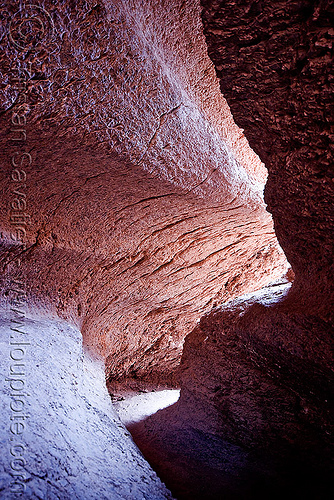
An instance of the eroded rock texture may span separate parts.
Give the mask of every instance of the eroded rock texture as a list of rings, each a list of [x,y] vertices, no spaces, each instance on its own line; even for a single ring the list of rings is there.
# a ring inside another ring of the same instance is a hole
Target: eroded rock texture
[[[1,432],[0,495],[2,500],[12,500],[16,498],[30,499],[93,500],[149,498],[165,500],[173,497],[150,467],[132,441],[131,437],[117,417],[106,388],[103,363],[92,360],[82,349],[82,338],[79,330],[70,326],[65,321],[26,317],[24,323],[24,334],[13,331],[12,312],[1,309],[0,331],[1,335],[1,372],[4,383],[4,395],[1,399]],[[10,345],[9,338],[18,343]],[[11,428],[20,432],[12,433]],[[23,328],[15,325],[22,332]]]
[[[139,423],[129,426],[136,442],[155,469],[179,499],[250,499],[281,498],[286,495],[325,499],[332,495],[333,410],[332,391],[334,381],[331,330],[326,323],[311,315],[307,316],[287,300],[291,284],[265,288],[256,294],[249,294],[231,302],[203,317],[200,323],[186,339],[182,359],[181,395],[177,403]],[[311,333],[317,338],[317,349],[308,341]]]
[[[265,199],[274,218],[276,234],[296,274],[295,290],[299,300],[312,307],[321,315],[333,320],[333,138],[331,128],[333,114],[332,47],[334,34],[332,25],[333,13],[333,2],[294,1],[284,2],[230,1],[222,3],[202,0],[203,10],[202,16],[209,54],[215,65],[224,95],[227,99],[237,124],[243,128],[252,147],[265,163],[269,171],[269,176],[265,191]]]
[[[29,434],[22,436],[32,451],[22,481],[28,485],[27,497],[95,498],[163,498],[169,495],[129,442],[124,428],[118,429],[114,416],[108,417],[107,401],[90,404],[86,391],[74,395],[70,385],[80,377],[81,364],[67,354],[75,347],[61,341],[61,336],[81,330],[85,349],[104,360],[110,385],[126,378],[147,379],[152,383],[165,379],[170,383],[179,364],[184,339],[204,312],[228,299],[262,286],[285,271],[287,262],[276,239],[270,214],[265,210],[262,194],[267,171],[247,142],[242,131],[234,123],[207,53],[201,22],[199,2],[165,1],[43,1],[37,5],[6,1],[1,9],[1,212],[1,234],[2,298],[13,321],[19,307],[21,323],[29,328],[32,340],[47,347],[41,362],[45,363],[42,372],[31,368],[31,385],[36,383],[41,372],[41,395],[43,401],[40,415],[35,406]],[[55,352],[47,356],[52,347],[46,343],[59,317],[68,325],[58,331]],[[40,422],[45,426],[45,411],[53,431],[37,430]],[[5,489],[8,484],[8,455],[5,459]],[[56,368],[64,362],[65,383]],[[44,453],[47,460],[44,468],[36,465]],[[67,427],[57,445],[56,433]],[[8,343],[11,332],[6,329],[4,344]],[[73,406],[81,411],[72,419]],[[83,385],[89,385],[89,377],[83,377]],[[105,450],[106,462],[100,465]],[[34,316],[35,326],[27,320]],[[92,471],[86,478],[85,467]],[[89,425],[94,436],[89,439]]]
[[[333,412],[333,237],[334,233],[332,143],[330,124],[333,97],[331,67],[333,30],[330,24],[333,15],[331,2],[235,2],[203,1],[203,19],[209,54],[215,65],[222,89],[237,123],[244,128],[251,145],[265,162],[269,172],[265,198],[272,213],[278,238],[297,276],[290,289],[280,293],[267,289],[260,296],[244,297],[229,303],[205,316],[186,340],[182,361],[181,399],[176,405],[159,413],[134,429],[137,441],[143,444],[146,454],[161,467],[162,473],[183,498],[220,498],[225,492],[233,498],[265,498],[286,495],[325,498],[332,496]],[[191,457],[191,469],[200,473],[194,483],[186,465],[187,457]],[[178,446],[162,447],[162,442],[169,442],[173,433]],[[174,466],[169,465],[174,455]]]
[[[268,167],[269,175],[265,190],[265,199],[273,215],[276,232],[296,275],[291,292],[278,306],[267,311],[251,308],[249,312],[249,331],[244,319],[235,321],[246,336],[262,369],[281,384],[298,393],[301,412],[305,411],[307,424],[312,425],[313,419],[319,418],[318,428],[323,430],[330,421],[321,413],[331,399],[331,389],[333,362],[331,351],[333,338],[333,239],[334,231],[333,138],[330,128],[333,116],[332,47],[334,33],[332,28],[333,2],[226,2],[222,4],[203,1],[203,22],[210,55],[215,64],[221,85],[237,123],[244,128],[251,145]],[[222,323],[222,331],[230,330],[230,323],[228,319]],[[312,411],[313,403],[313,397],[318,398],[318,411]],[[303,402],[304,393],[308,394],[307,403]],[[281,373],[274,368],[269,368],[276,363]],[[299,415],[298,404],[294,415]]]
[[[285,258],[277,244],[270,217],[265,210],[261,194],[266,171],[233,121],[228,107],[220,92],[202,33],[199,4],[179,2],[123,2],[40,3],[45,11],[17,13],[16,3],[7,2],[2,14],[3,46],[2,127],[4,138],[1,150],[3,168],[2,177],[2,260],[9,287],[15,273],[21,273],[27,284],[30,305],[36,304],[80,327],[86,345],[105,358],[108,377],[115,380],[123,377],[166,376],[174,371],[179,362],[184,337],[194,326],[198,318],[213,305],[262,285],[285,270]],[[14,208],[19,208],[15,198],[24,198],[28,220],[23,246],[12,241]],[[23,24],[32,31],[23,40],[19,25],[27,14],[41,16],[45,26],[43,44],[33,39],[33,25]],[[24,174],[13,174],[13,163],[22,162]],[[24,130],[20,132],[17,115]]]

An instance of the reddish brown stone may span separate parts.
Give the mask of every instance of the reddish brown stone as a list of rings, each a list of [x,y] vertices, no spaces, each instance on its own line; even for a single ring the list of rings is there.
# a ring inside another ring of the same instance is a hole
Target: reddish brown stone
[[[220,498],[225,492],[233,498],[264,498],[287,495],[310,498],[328,498],[332,495],[333,413],[333,309],[333,237],[334,233],[332,147],[330,125],[333,96],[331,90],[332,2],[234,2],[203,1],[203,20],[209,54],[215,65],[222,89],[238,124],[243,127],[252,147],[267,164],[269,175],[264,196],[273,215],[277,235],[295,273],[295,279],[288,294],[275,297],[277,288],[264,290],[262,299],[245,297],[230,302],[206,315],[186,340],[182,359],[181,396],[177,404],[138,425],[133,432],[146,453],[160,469],[172,488],[185,498]],[[199,474],[193,484],[184,457],[190,456],[191,467]],[[177,447],[170,444],[172,432],[176,435]],[[174,453],[175,465],[169,464]],[[241,484],[234,480],[238,475]]]
[[[332,48],[334,33],[332,28],[333,2],[293,1],[269,1],[258,2],[230,0],[222,4],[213,0],[202,0],[204,29],[208,46],[208,52],[215,65],[223,93],[239,126],[243,127],[252,148],[257,152],[268,168],[269,176],[265,191],[265,199],[274,219],[276,234],[296,275],[293,291],[296,295],[296,299],[333,322],[334,299],[333,284],[334,187],[333,180],[333,136],[331,130],[333,111]]]
[[[2,91],[2,161],[2,260],[8,285],[13,279],[18,257],[27,285],[31,306],[64,318],[80,327],[86,347],[106,360],[107,375],[111,378],[169,376],[179,364],[184,339],[201,315],[213,305],[262,285],[281,274],[286,267],[285,258],[277,244],[270,217],[260,197],[266,172],[260,161],[250,149],[241,131],[234,124],[226,102],[221,95],[212,64],[207,56],[201,25],[199,4],[183,6],[177,1],[159,6],[156,2],[140,4],[131,1],[116,5],[91,2],[43,4],[54,22],[54,37],[46,17],[45,43],[35,46],[32,31],[25,50],[18,50],[9,39],[5,39],[2,60],[5,73]],[[18,152],[31,154],[31,164],[23,157],[26,175],[27,212],[30,216],[24,252],[11,241],[9,205],[20,182],[11,181],[11,157]],[[26,140],[20,149],[13,139],[11,120],[20,108],[26,119]],[[15,4],[9,2],[2,14],[8,26],[11,18],[17,23]],[[23,79],[21,94],[14,86],[17,74]]]

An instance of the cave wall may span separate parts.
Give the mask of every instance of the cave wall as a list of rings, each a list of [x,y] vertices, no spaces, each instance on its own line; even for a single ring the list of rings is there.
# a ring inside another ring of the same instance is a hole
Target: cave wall
[[[247,356],[253,359],[254,369],[258,368],[278,385],[284,386],[285,399],[298,397],[288,410],[282,410],[281,431],[284,435],[283,422],[290,419],[289,413],[294,414],[301,436],[309,424],[315,434],[319,431],[327,435],[326,442],[333,433],[331,384],[333,380],[333,253],[334,196],[333,181],[333,144],[331,132],[333,97],[332,76],[331,72],[333,32],[331,25],[333,2],[227,2],[223,4],[203,1],[202,16],[209,54],[215,64],[222,91],[227,99],[237,123],[244,128],[251,145],[266,164],[269,175],[265,190],[265,199],[273,216],[276,233],[295,274],[295,280],[288,295],[271,308],[265,309],[250,307],[247,314],[235,313],[234,324],[230,323],[228,307],[226,311],[226,322],[221,320],[221,332],[238,332],[240,344],[249,343]],[[259,390],[260,398],[257,407],[265,404],[265,391]],[[271,427],[269,414],[266,425]]]
[[[185,341],[181,364],[181,396],[176,404],[135,426],[132,434],[168,485],[184,499],[221,498],[241,499],[280,498],[285,496],[326,499],[333,495],[332,467],[334,422],[333,295],[333,145],[331,131],[333,97],[332,78],[333,2],[267,1],[202,1],[202,17],[209,55],[214,63],[222,92],[227,100],[237,124],[242,127],[251,146],[269,168],[264,200],[273,216],[276,233],[295,274],[294,283],[271,287],[230,300],[206,314]]]
[[[23,466],[26,497],[69,498],[167,498],[171,496],[135,448],[125,430],[113,413],[103,386],[102,359],[110,385],[125,378],[172,381],[179,364],[184,339],[203,313],[228,299],[257,288],[282,275],[287,270],[287,261],[276,239],[270,214],[266,211],[262,192],[268,171],[249,146],[242,129],[236,126],[219,86],[202,31],[199,2],[83,1],[45,1],[30,6],[7,0],[1,9],[1,149],[0,197],[1,215],[1,284],[3,369],[10,372],[10,340],[14,327],[20,325],[19,339],[29,338],[33,346],[24,362],[29,383],[31,416],[22,438],[30,452],[14,464]],[[10,467],[8,385],[2,402],[4,414],[2,437],[6,453],[2,455],[3,496],[7,491],[13,471]],[[87,353],[83,357],[80,333]]]
[[[181,363],[181,392],[178,402],[141,422],[132,425],[130,429],[135,441],[159,475],[177,498],[196,500],[223,498],[231,500],[264,500],[269,497],[277,500],[285,496],[326,499],[331,497],[333,492],[333,470],[332,466],[333,444],[333,359],[331,335],[333,327],[312,314],[307,315],[296,307],[292,307],[288,300],[292,284],[268,286],[257,292],[244,295],[217,308],[202,317],[198,325],[186,338]],[[316,342],[310,341],[310,336],[316,338]]]
[[[69,3],[65,2],[39,4],[45,10],[18,13],[15,2],[7,2],[2,14],[3,46],[2,126],[4,131],[1,156],[4,166],[1,182],[3,222],[2,227],[2,264],[5,271],[4,293],[8,295],[13,276],[26,281],[30,307],[37,305],[79,327],[91,352],[106,359],[107,374],[111,378],[156,376],[161,378],[174,372],[179,363],[184,337],[195,325],[198,318],[215,304],[260,286],[285,272],[286,261],[274,234],[271,218],[265,209],[261,194],[267,171],[249,147],[242,131],[234,123],[208,56],[201,26],[199,3],[163,2]],[[43,44],[34,38],[35,24],[23,40],[19,30],[22,18],[29,15],[44,22]],[[17,230],[15,211],[27,218],[22,230]]]
[[[295,286],[296,299],[333,321],[333,138],[331,128],[333,112],[332,52],[334,35],[332,26],[333,2],[309,1],[228,1],[223,3],[202,0],[203,11],[202,15],[209,55],[214,63],[223,94],[227,100],[237,124],[243,128],[251,146],[265,163],[269,173],[265,191],[265,198],[269,210],[273,215],[276,234],[296,274]]]
[[[15,498],[76,499],[110,499],[139,498],[172,499],[171,495],[145,460],[133,442],[129,433],[117,417],[105,385],[104,364],[91,358],[82,348],[82,337],[79,330],[58,319],[51,320],[35,310],[35,317],[26,316],[22,325],[14,323],[11,311],[1,308],[1,374],[5,385],[1,402],[1,434],[0,495],[2,499],[11,500]]]

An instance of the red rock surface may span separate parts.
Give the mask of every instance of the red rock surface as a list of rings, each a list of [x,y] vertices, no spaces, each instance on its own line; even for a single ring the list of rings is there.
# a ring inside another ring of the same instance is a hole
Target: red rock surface
[[[290,438],[297,441],[314,426],[314,432],[327,432],[327,441],[333,435],[332,422],[328,412],[334,368],[332,354],[334,323],[333,257],[334,227],[333,138],[331,131],[333,95],[332,80],[332,46],[334,33],[332,28],[333,2],[286,2],[227,2],[221,5],[214,1],[203,1],[202,17],[209,53],[216,67],[222,89],[238,124],[245,128],[246,135],[254,149],[267,164],[269,175],[265,190],[265,199],[272,214],[277,235],[295,274],[295,280],[287,297],[282,299],[277,306],[264,309],[253,306],[239,320],[237,311],[234,318],[235,326],[230,326],[230,316],[221,319],[221,332],[243,332],[237,343],[241,344],[247,340],[246,351],[262,374],[268,375],[278,388],[283,385],[287,406],[282,412],[278,433],[289,435],[290,419],[296,419],[299,437]],[[257,408],[266,407],[266,391],[260,388],[250,397]],[[267,414],[267,428],[262,440],[270,440],[270,432],[276,432],[275,418]],[[246,441],[256,430],[256,424],[251,424],[243,434]],[[272,404],[271,410],[281,412],[281,403]],[[297,393],[298,402],[290,405],[289,398],[295,399]]]
[[[179,2],[129,2],[116,3],[77,2],[40,3],[50,15],[37,11],[46,26],[42,45],[33,38],[34,29],[24,41],[18,30],[22,16],[35,13],[17,14],[15,3],[7,2],[2,14],[4,35],[9,28],[12,36],[3,38],[2,65],[2,131],[1,161],[4,166],[1,176],[2,202],[2,263],[6,278],[3,289],[6,294],[16,272],[22,273],[27,285],[30,306],[64,318],[80,327],[86,347],[105,358],[108,377],[115,380],[123,377],[168,376],[178,366],[184,338],[202,314],[216,304],[262,285],[283,272],[286,266],[285,259],[277,244],[270,217],[261,199],[261,191],[266,174],[264,167],[249,147],[241,130],[234,125],[228,106],[220,93],[212,64],[207,55],[201,27],[199,3],[189,5]],[[23,248],[11,240],[10,206],[18,186],[26,196],[28,224]],[[14,182],[12,161],[23,161],[26,178],[23,182]],[[11,125],[17,114],[24,117],[26,141],[12,141],[24,135]],[[14,79],[22,78],[20,92]]]
[[[135,441],[163,480],[178,498],[185,499],[223,498],[234,499],[250,499],[281,498],[287,495],[326,499],[332,494],[332,470],[331,466],[333,425],[333,411],[332,390],[334,382],[331,327],[311,314],[307,316],[284,298],[291,285],[264,288],[261,292],[234,300],[203,317],[200,323],[186,339],[181,364],[181,394],[178,402],[143,421],[129,427]],[[317,350],[309,340],[310,332],[317,338]]]
[[[181,395],[179,403],[132,429],[148,458],[160,468],[161,474],[181,498],[220,498],[227,494],[229,498],[281,498],[285,496],[326,499],[333,495],[333,364],[333,269],[334,201],[332,157],[333,146],[330,125],[333,98],[331,64],[333,30],[331,26],[332,2],[203,1],[203,20],[209,54],[215,65],[222,89],[237,123],[244,128],[251,145],[265,162],[269,172],[264,196],[273,215],[276,232],[296,276],[288,294],[275,294],[275,289],[264,291],[262,297],[244,297],[230,302],[206,315],[186,340],[182,360]],[[172,434],[177,444],[172,446]]]
[[[179,498],[255,498],[281,498],[285,496],[328,499],[333,496],[333,390],[334,384],[333,361],[333,238],[334,234],[333,145],[330,127],[333,100],[331,71],[333,31],[331,24],[332,2],[202,1],[203,20],[209,54],[215,65],[221,88],[239,125],[243,127],[250,144],[265,162],[269,172],[264,196],[273,215],[276,232],[296,276],[289,293],[277,292],[279,288],[263,290],[262,295],[243,297],[232,301],[204,316],[185,342],[181,366],[181,396],[178,403],[135,426],[131,431],[144,452]]]
[[[333,321],[333,252],[334,219],[333,212],[334,191],[333,176],[333,137],[331,127],[333,115],[332,47],[334,34],[332,26],[333,2],[293,1],[269,1],[260,2],[231,0],[220,4],[213,0],[202,0],[203,11],[202,16],[209,54],[215,65],[223,93],[227,100],[237,124],[245,129],[246,136],[252,147],[266,164],[270,175],[265,189],[265,200],[274,219],[276,234],[296,274],[294,289],[298,301],[315,310],[320,315]]]
[[[328,461],[332,424],[329,404],[333,365],[330,352],[333,328],[333,182],[329,120],[331,102],[329,66],[332,35],[329,4],[309,2],[225,2],[203,1],[204,38],[199,2],[125,0],[121,2],[43,2],[19,11],[15,2],[7,1],[1,13],[1,164],[1,228],[2,300],[11,302],[15,277],[25,280],[29,308],[36,316],[60,317],[80,328],[86,349],[105,359],[110,385],[126,378],[171,381],[179,363],[184,340],[202,314],[208,313],[186,339],[183,357],[180,401],[133,430],[138,443],[179,498],[266,498],[289,493],[323,495],[328,484]],[[264,195],[274,219],[276,232],[296,275],[290,293],[269,306],[244,299],[215,307],[261,287],[284,272],[286,263],[261,196],[267,172],[260,160],[265,161],[270,174]],[[19,242],[12,241],[14,211],[28,214],[26,232]],[[21,30],[22,16],[31,19],[36,15],[43,21],[44,31],[31,21],[24,22],[25,39]],[[13,167],[16,161],[23,161],[21,180]],[[220,89],[230,104],[236,125]]]

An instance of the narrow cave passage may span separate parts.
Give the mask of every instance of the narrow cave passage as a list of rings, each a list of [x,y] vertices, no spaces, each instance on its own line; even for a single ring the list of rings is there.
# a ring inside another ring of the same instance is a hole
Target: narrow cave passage
[[[296,498],[326,500],[333,497],[333,360],[334,302],[333,279],[334,194],[331,121],[332,94],[333,2],[318,0],[241,0],[237,2],[167,0],[40,0],[37,5],[7,0],[1,8],[0,171],[0,334],[2,379],[0,437],[0,496],[5,500],[89,500],[238,500]]]
[[[137,382],[137,390],[133,389],[136,384],[132,380],[119,385],[111,397],[119,417],[130,432],[136,444],[150,464],[170,490],[175,498],[180,500],[203,499],[265,499],[270,495],[274,498],[280,498],[288,491],[294,491],[294,483],[302,478],[305,472],[304,468],[296,468],[293,458],[283,465],[275,456],[255,445],[250,447],[235,443],[233,433],[224,438],[224,429],[229,417],[228,412],[225,422],[224,413],[218,415],[215,402],[222,392],[227,392],[222,379],[227,364],[234,379],[230,382],[238,390],[238,373],[240,369],[234,359],[235,353],[227,346],[221,360],[219,343],[216,338],[207,352],[204,342],[210,343],[210,328],[204,329],[205,340],[201,331],[199,342],[196,338],[200,327],[196,327],[186,340],[186,349],[181,361],[180,380],[182,391],[175,389],[165,389],[146,383]],[[257,304],[266,309],[275,308],[291,289],[292,275],[288,274],[256,292],[252,292],[213,309],[208,318],[223,315],[225,310],[235,311],[239,309],[244,314],[247,309]],[[251,373],[247,373],[246,383],[238,397],[253,398]],[[246,411],[251,413],[251,398]],[[247,419],[247,414],[241,419],[243,423]],[[205,362],[210,355],[210,363]],[[312,479],[315,472],[311,469]]]

